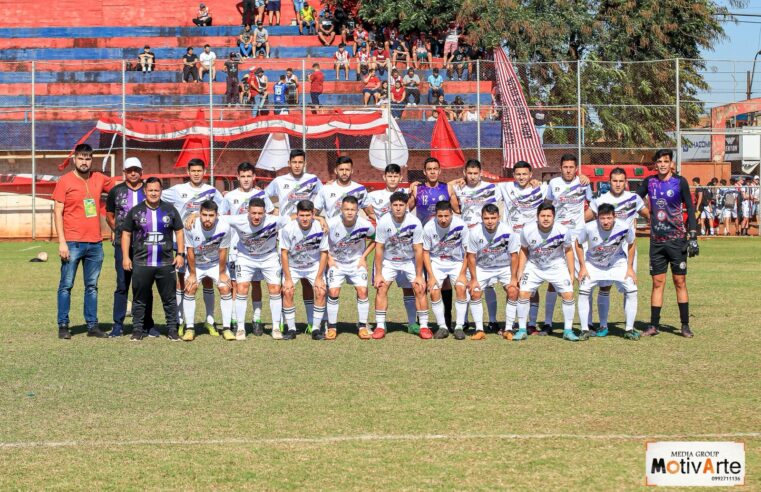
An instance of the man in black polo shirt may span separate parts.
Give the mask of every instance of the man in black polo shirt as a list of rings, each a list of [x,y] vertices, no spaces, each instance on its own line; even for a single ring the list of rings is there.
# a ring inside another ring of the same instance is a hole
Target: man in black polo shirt
[[[152,294],[152,286],[155,281],[164,308],[169,340],[180,341],[177,329],[177,305],[175,297],[176,269],[183,266],[185,253],[174,256],[173,233],[176,239],[177,251],[185,252],[184,243],[183,222],[173,205],[161,201],[162,184],[159,178],[151,177],[144,184],[146,200],[130,210],[124,223],[122,235],[123,270],[133,272],[133,328],[132,341],[141,341],[144,336],[144,322],[147,303]],[[129,254],[130,246],[133,247],[134,266]]]

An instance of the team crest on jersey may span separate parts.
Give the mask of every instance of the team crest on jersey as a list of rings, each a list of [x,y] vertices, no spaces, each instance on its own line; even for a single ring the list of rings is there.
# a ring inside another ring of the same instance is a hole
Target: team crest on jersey
[[[665,211],[661,210],[660,209],[657,213],[657,219],[662,222],[666,220],[666,215]]]
[[[669,197],[673,197],[674,195],[674,191],[670,189],[668,191],[667,189],[666,195]]]
[[[661,199],[656,200],[656,206],[659,208],[666,208],[667,204],[667,202],[666,200],[661,198]]]
[[[143,225],[147,224],[147,218],[145,216],[141,216],[138,221],[139,221],[140,224]]]
[[[169,224],[171,220],[172,219],[168,216],[164,216],[163,218],[162,216],[162,222],[165,224]]]

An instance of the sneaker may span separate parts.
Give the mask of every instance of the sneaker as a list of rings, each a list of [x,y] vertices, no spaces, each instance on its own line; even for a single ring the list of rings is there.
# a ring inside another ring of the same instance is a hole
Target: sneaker
[[[195,336],[195,332],[193,328],[186,328],[182,338],[183,341],[187,341],[189,342],[194,340]]]
[[[542,333],[540,329],[539,331],[536,326],[528,326],[527,329],[527,334],[530,336],[535,335],[539,335]]]
[[[271,337],[276,340],[283,340],[284,338],[282,330],[279,328],[273,328]]]
[[[71,339],[71,332],[69,331],[69,327],[66,325],[59,325],[58,332],[58,338],[61,339]]]
[[[456,327],[454,331],[453,332],[454,338],[457,340],[463,340],[467,337],[462,327]]]
[[[580,340],[578,336],[572,331],[574,330],[564,330],[563,334],[563,338],[564,340],[573,341],[578,341]]]
[[[598,337],[606,337],[609,333],[608,327],[601,327],[597,330],[596,331],[595,336]]]
[[[624,333],[624,338],[628,340],[634,340],[636,341],[640,339],[640,334],[638,331],[634,330],[629,330]]]
[[[245,341],[246,339],[246,334],[245,329],[241,328],[237,328],[235,332],[235,339],[238,341]]]
[[[547,336],[552,334],[553,330],[553,328],[551,324],[543,324],[541,331],[547,335]]]
[[[511,330],[504,330],[502,334],[502,337],[506,340],[510,341],[513,340],[514,334],[515,333]]]
[[[143,331],[141,330],[134,330],[130,338],[130,341],[142,341],[145,336]]]
[[[519,329],[518,331],[513,334],[512,340],[515,341],[519,341],[526,340],[528,336],[526,330],[524,329]]]
[[[152,338],[156,338],[160,337],[161,333],[160,332],[157,328],[153,327],[149,329],[148,336]]]
[[[213,324],[207,322],[205,323],[204,324],[204,328],[208,331],[209,335],[214,336],[214,337],[219,336],[219,333]]]
[[[181,339],[178,334],[177,330],[169,330],[167,336],[168,340],[173,342],[177,341],[181,341]]]
[[[186,327],[185,323],[181,322],[178,325],[178,335],[183,338]]]
[[[649,325],[647,329],[643,332],[641,334],[642,337],[650,337],[655,336],[659,334],[658,328],[654,325]]]
[[[590,336],[590,331],[588,330],[582,330],[579,335],[578,338],[579,341],[585,341],[589,340]]]
[[[445,327],[439,327],[434,336],[435,339],[444,339],[448,337],[449,335],[449,330]]]
[[[297,338],[297,332],[295,329],[290,331],[290,329],[283,333],[282,338],[284,340],[292,340]]]
[[[372,334],[372,338],[375,339],[382,339],[384,338],[386,334],[386,330],[385,329],[380,327],[376,327]]]
[[[368,328],[366,327],[360,327],[358,330],[358,337],[363,340],[368,340],[372,338],[372,336]]]
[[[688,324],[683,324],[681,327],[681,335],[686,338],[690,338],[694,337],[694,335],[690,328]]]
[[[337,329],[334,327],[328,327],[325,337],[326,340],[335,340],[337,337]]]
[[[222,330],[222,335],[225,341],[232,341],[236,340],[236,336],[229,327]]]
[[[482,330],[478,330],[469,338],[472,340],[482,340],[486,339],[486,335],[484,331]]]
[[[433,334],[430,328],[426,327],[421,327],[419,333],[420,338],[423,339],[429,339],[433,338]]]
[[[255,321],[253,324],[253,330],[252,332],[254,336],[262,336],[264,332],[264,327],[261,321]]]
[[[107,334],[100,330],[97,326],[93,326],[93,327],[88,328],[87,336],[89,337],[102,338],[107,338],[108,336]]]
[[[408,331],[410,334],[419,335],[421,329],[419,324],[415,323],[408,325]]]
[[[311,336],[312,340],[325,340],[325,335],[324,335],[322,330],[320,329],[315,329],[311,332]]]
[[[114,338],[121,337],[123,334],[122,327],[120,326],[114,326],[109,334],[109,337]],[[59,329],[59,339],[60,337],[60,327]]]

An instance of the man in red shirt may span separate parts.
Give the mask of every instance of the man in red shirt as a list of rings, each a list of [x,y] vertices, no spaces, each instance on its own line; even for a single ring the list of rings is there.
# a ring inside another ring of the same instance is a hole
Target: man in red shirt
[[[380,79],[375,75],[375,70],[370,69],[367,76],[363,78],[364,86],[362,91],[364,100],[364,105],[368,105],[368,103],[371,97],[373,98],[373,103],[377,103],[380,97],[379,90],[380,92],[381,83]]]
[[[89,336],[103,338],[108,336],[98,328],[97,309],[97,284],[104,256],[102,244],[99,203],[102,193],[110,191],[114,184],[114,179],[97,172],[92,172],[92,148],[86,144],[80,144],[74,149],[74,170],[62,176],[57,183],[52,197],[55,202],[54,210],[55,224],[59,241],[59,255],[61,259],[61,273],[57,296],[57,320],[59,329],[58,336],[62,339],[70,339],[69,318],[71,291],[79,263],[83,263],[83,271],[85,288],[84,297],[84,314]]]
[[[318,63],[314,63],[312,67],[314,71],[309,77],[310,85],[310,91],[311,103],[315,106],[320,106],[319,97],[323,92],[324,79],[324,75],[321,71]]]

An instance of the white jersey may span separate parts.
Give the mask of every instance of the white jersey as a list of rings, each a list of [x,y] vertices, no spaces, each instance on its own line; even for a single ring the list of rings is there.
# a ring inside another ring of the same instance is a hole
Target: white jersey
[[[349,196],[354,196],[358,201],[358,209],[361,210],[366,207],[367,193],[366,187],[352,180],[348,186],[341,186],[336,182],[323,186],[316,197],[315,204],[316,209],[322,211],[325,218],[332,218],[340,215],[341,211],[341,203],[344,197]]]
[[[318,268],[322,251],[328,251],[328,235],[324,233],[320,223],[315,219],[310,228],[306,231],[301,229],[298,221],[293,220],[280,230],[279,236],[280,246],[280,250],[284,249],[288,252],[289,268],[300,270],[312,270]]]
[[[498,270],[509,269],[511,265],[511,255],[520,251],[520,244],[519,233],[513,232],[505,223],[499,223],[495,231],[491,234],[483,224],[470,229],[466,252],[475,254],[477,267],[484,270]]]
[[[395,192],[403,192],[408,194],[408,189],[397,188],[397,191],[392,192],[384,188],[383,189],[370,192],[367,196],[367,204],[373,208],[376,219],[377,222],[390,211],[390,196]]]
[[[615,196],[610,192],[605,193],[590,202],[589,208],[596,216],[598,213],[598,207],[602,204],[610,204],[614,206],[616,218],[626,222],[629,227],[634,227],[638,213],[645,205],[643,200],[638,194],[627,191],[623,191],[620,196]]]
[[[565,249],[571,247],[574,242],[569,230],[555,222],[551,230],[545,233],[540,231],[536,222],[525,224],[521,232],[520,238],[521,246],[527,248],[528,252],[528,263],[540,269],[565,268],[566,264]]]
[[[279,214],[283,223],[287,223],[291,214],[296,213],[296,204],[302,200],[309,200],[314,203],[319,192],[322,187],[322,183],[314,174],[304,173],[297,180],[291,173],[276,177],[264,190],[268,197],[277,197],[278,201]]]
[[[465,185],[461,187],[455,187],[454,191],[458,199],[461,212],[461,218],[470,229],[482,222],[481,211],[484,205],[489,204],[495,204],[502,200],[502,196],[498,189],[496,184],[482,181],[475,187]]]
[[[270,199],[266,194],[264,190],[255,187],[247,192],[237,188],[224,195],[220,208],[220,215],[239,215],[247,213],[249,201],[253,198],[261,198],[265,204],[265,212],[269,214],[273,212],[275,208]]]
[[[199,212],[201,203],[207,200],[211,199],[221,207],[223,197],[219,191],[211,185],[203,183],[197,189],[188,182],[173,186],[162,192],[161,199],[172,204],[180,215],[183,221],[191,214]]]
[[[454,216],[448,228],[445,229],[439,226],[438,221],[434,219],[428,222],[423,228],[423,250],[429,251],[432,263],[448,263],[452,262],[461,264],[464,259],[465,246],[468,238],[468,228],[461,218]]]
[[[383,259],[388,262],[402,263],[416,260],[413,245],[423,243],[423,227],[420,221],[412,213],[406,212],[402,223],[398,223],[390,212],[379,220],[376,227],[376,242],[384,245],[384,252]]]
[[[515,182],[502,183],[498,186],[504,203],[505,209],[502,220],[515,232],[519,232],[526,223],[535,221],[537,215],[536,211],[540,204],[543,203],[547,195],[547,186],[543,184],[535,188],[528,185],[523,188],[519,187]]]
[[[616,265],[621,262],[626,263],[628,246],[636,240],[635,231],[628,223],[622,220],[616,220],[611,231],[604,231],[599,225],[597,221],[587,223],[576,240],[582,245],[586,242],[588,246],[585,256],[585,261],[599,268],[607,269]]]
[[[239,255],[254,261],[265,260],[271,259],[274,255],[277,259],[277,249],[278,221],[277,217],[270,215],[265,215],[260,225],[255,227],[251,224],[248,215],[226,216],[224,218],[237,235],[237,240],[235,247]]]
[[[342,216],[332,218],[328,222],[329,233],[328,236],[329,253],[340,265],[355,266],[362,256],[367,247],[366,239],[371,239],[375,233],[375,229],[369,220],[358,216],[354,225],[348,228],[344,225]]]
[[[220,249],[229,248],[231,243],[231,230],[229,224],[223,219],[218,219],[212,228],[209,230],[204,229],[201,222],[201,218],[197,218],[194,223],[190,231],[185,234],[185,244],[187,248],[192,248],[195,256],[195,265],[197,269],[208,269],[219,266],[220,254]]]
[[[547,199],[553,202],[555,209],[555,220],[564,226],[570,229],[579,229],[583,227],[585,223],[584,214],[584,207],[585,201],[591,201],[592,197],[591,187],[581,184],[578,177],[574,177],[570,182],[566,182],[562,177],[551,178],[549,183]]]

